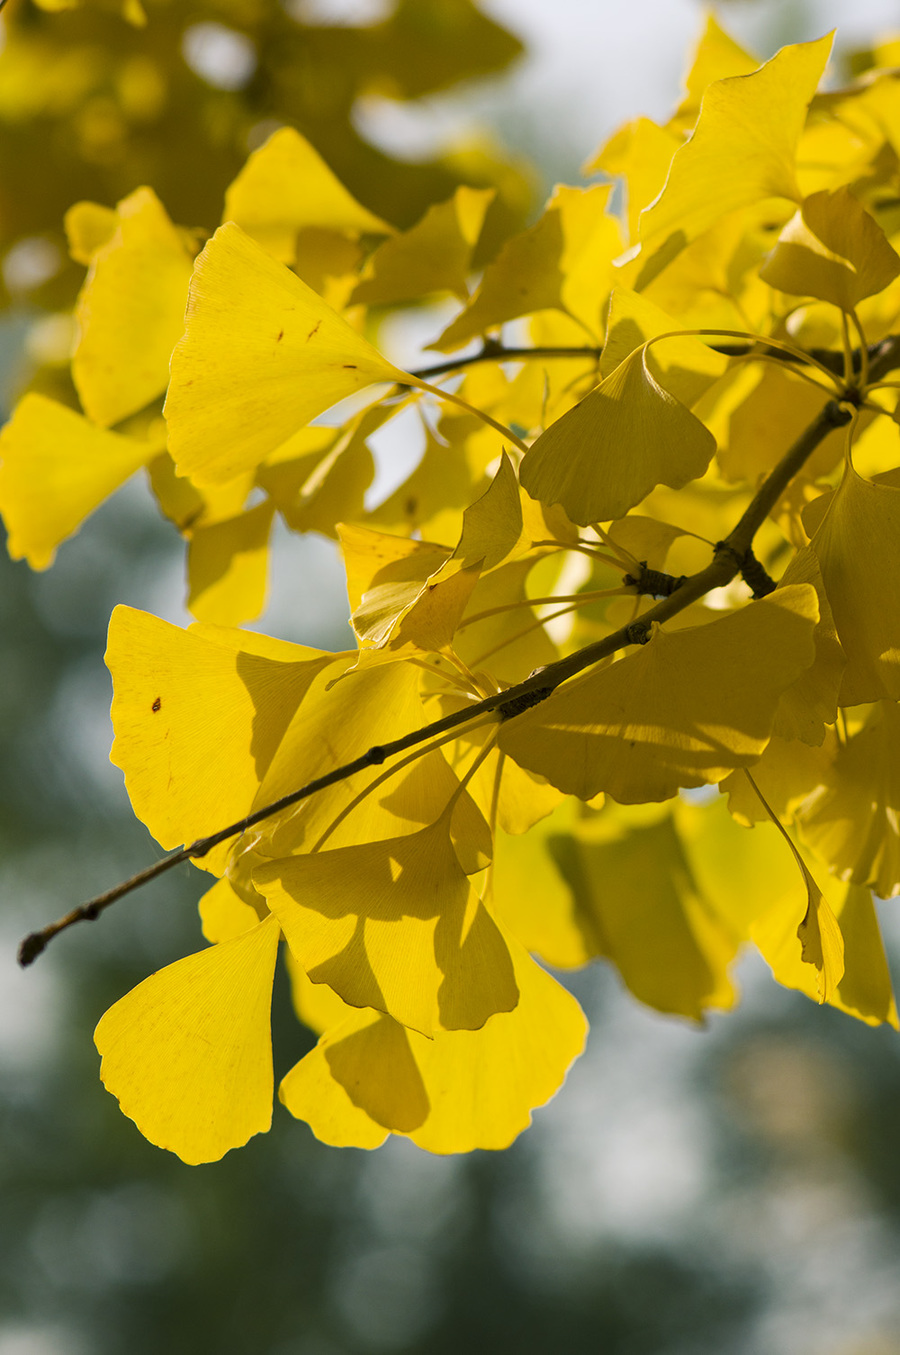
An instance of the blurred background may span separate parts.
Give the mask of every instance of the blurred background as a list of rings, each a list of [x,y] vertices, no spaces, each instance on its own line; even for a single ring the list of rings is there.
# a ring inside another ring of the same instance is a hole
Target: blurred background
[[[57,942],[30,971],[16,969],[18,938],[154,858],[158,849],[131,814],[118,772],[108,764],[110,683],[101,661],[110,609],[121,601],[184,623],[183,547],[137,479],[92,518],[45,575],[0,557],[0,899],[0,1355],[445,1355],[458,1350],[673,1355],[900,1355],[900,1042],[894,1031],[870,1029],[775,986],[761,960],[741,966],[742,1006],[699,1031],[641,1008],[602,966],[566,977],[592,1020],[591,1044],[561,1093],[509,1152],[437,1159],[399,1140],[373,1154],[327,1149],[277,1106],[273,1131],[217,1164],[192,1168],[146,1143],[100,1085],[90,1032],[105,1008],[152,971],[199,947],[195,902],[206,878],[188,866]],[[642,114],[667,117],[706,13],[695,0],[481,0],[208,0],[148,3],[149,27],[129,28],[115,0],[56,15],[9,0],[0,70],[0,241],[5,311],[0,326],[0,395],[5,409],[26,380],[64,383],[51,362],[57,329],[83,274],[66,261],[60,227],[63,210],[79,197],[111,204],[141,182],[153,184],[177,221],[215,226],[224,188],[247,154],[281,120],[300,126],[368,207],[406,225],[460,181],[500,183],[507,221],[532,219],[549,185],[567,180],[621,121]],[[732,0],[714,7],[721,24],[760,57],[838,26],[837,74],[846,73],[854,51],[900,28],[896,4],[880,0]],[[280,543],[271,603],[259,629],[333,648],[346,637],[346,602],[329,541],[285,537]],[[281,981],[275,995],[276,1067],[285,1069],[308,1048]],[[893,959],[900,957],[900,925],[885,907],[884,928]]]

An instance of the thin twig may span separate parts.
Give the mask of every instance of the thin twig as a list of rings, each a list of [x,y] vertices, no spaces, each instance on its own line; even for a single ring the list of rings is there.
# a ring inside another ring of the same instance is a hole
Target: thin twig
[[[93,919],[118,899],[184,861],[201,859],[214,847],[315,794],[389,758],[494,712],[499,721],[513,718],[548,698],[563,682],[628,645],[646,643],[652,625],[668,620],[715,588],[728,584],[740,571],[755,534],[794,476],[819,444],[834,429],[845,425],[852,419],[852,410],[830,400],[763,482],[732,532],[715,546],[713,559],[705,568],[684,579],[676,591],[643,614],[640,619],[587,646],[532,673],[525,680],[385,744],[373,746],[356,759],[329,772],[222,829],[173,852],[48,926],[25,937],[19,949],[19,964],[29,966],[55,935],[77,922]],[[881,344],[871,367],[876,377],[893,365],[900,365],[900,337]]]
[[[485,340],[480,351],[467,356],[447,359],[429,366],[411,370],[408,375],[425,380],[461,370],[482,362],[522,361],[536,358],[571,359],[583,358],[598,361],[602,355],[603,347],[581,346],[505,346],[496,340]],[[753,343],[707,344],[711,350],[727,357],[763,356],[763,350],[768,349],[765,355],[783,362],[796,364],[800,359],[762,341]],[[808,351],[809,358],[835,375],[843,376],[844,354],[828,349],[813,348]],[[859,350],[854,350],[855,370],[859,370],[860,360]],[[878,349],[879,345],[874,345],[867,350],[870,358]]]

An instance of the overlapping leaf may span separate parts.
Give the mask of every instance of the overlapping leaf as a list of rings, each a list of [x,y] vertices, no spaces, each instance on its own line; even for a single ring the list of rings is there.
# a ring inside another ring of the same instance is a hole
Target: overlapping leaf
[[[523,460],[519,478],[529,495],[548,504],[560,503],[572,521],[583,525],[622,517],[660,483],[679,488],[704,473],[715,450],[715,440],[700,420],[660,385],[648,368],[646,347],[637,348],[578,405],[551,425],[533,444]]]
[[[197,259],[189,298],[186,331],[172,356],[171,381],[166,402],[170,450],[180,470],[202,484],[222,482],[259,463],[301,427],[345,397],[378,382],[407,382],[411,379],[385,359],[310,288],[235,225],[222,226]]]
[[[614,664],[571,680],[539,705],[503,724],[498,746],[527,769],[544,776],[560,789],[589,800],[603,790],[623,804],[671,798],[680,789],[720,780],[737,766],[748,766],[759,757],[769,738],[779,696],[814,659],[813,634],[818,608],[813,588],[798,584],[709,624],[671,632],[659,628],[646,646]]]

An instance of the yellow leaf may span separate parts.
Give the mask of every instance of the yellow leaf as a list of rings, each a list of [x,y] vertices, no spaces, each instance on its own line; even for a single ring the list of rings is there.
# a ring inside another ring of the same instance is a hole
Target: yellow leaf
[[[545,308],[561,309],[580,322],[590,338],[598,336],[601,326],[601,307],[605,303],[612,277],[613,258],[622,246],[617,223],[605,210],[610,188],[606,185],[583,189],[557,186],[539,223],[506,243],[495,261],[487,267],[478,290],[466,308],[430,347],[451,352],[490,328]]]
[[[69,208],[65,215],[64,223],[70,254],[74,260],[87,266],[98,249],[109,242],[118,227],[118,217],[115,210],[89,201],[80,201]]]
[[[431,1040],[371,1011],[349,1012],[283,1080],[279,1095],[293,1115],[309,1122],[314,1134],[327,1144],[375,1148],[391,1132],[407,1136],[420,1147],[435,1154],[505,1148],[531,1123],[531,1111],[548,1101],[559,1088],[571,1063],[583,1050],[587,1025],[577,1001],[510,941],[521,1000],[513,1012],[494,1015],[480,1031],[437,1032]]]
[[[796,150],[809,105],[828,60],[833,38],[830,34],[816,41],[785,47],[754,73],[714,81],[704,94],[696,127],[689,141],[674,154],[666,184],[656,200],[641,215],[640,226],[642,270],[637,289],[645,285],[690,242],[726,213],[767,198],[801,199],[795,172]]]
[[[780,693],[812,662],[817,603],[811,586],[788,587],[708,624],[672,631],[657,627],[649,643],[614,664],[571,680],[536,707],[502,724],[497,745],[526,768],[543,776],[563,791],[589,800],[603,790],[622,803],[665,800],[682,788],[718,781],[733,768],[754,763],[766,746]]]
[[[855,885],[849,885],[837,915],[844,946],[845,972],[838,986],[838,1004],[842,1009],[871,1025],[888,1023],[896,1030],[900,1029],[889,969],[871,891]]]
[[[274,510],[272,503],[262,503],[231,519],[198,526],[192,530],[188,554],[188,575],[190,587],[187,606],[198,620],[223,625],[238,625],[258,617],[265,607],[268,573],[268,545]]]
[[[580,968],[592,958],[592,938],[586,935],[581,912],[560,867],[561,855],[569,845],[571,832],[576,820],[575,802],[569,797],[550,815],[523,834],[512,838],[506,831],[496,835],[492,882],[492,900],[497,921],[532,953],[554,969]]]
[[[160,453],[159,441],[141,441],[99,428],[69,408],[34,392],[23,398],[0,434],[0,506],[9,536],[8,549],[13,559],[26,558],[33,569],[44,569],[52,563],[58,545],[77,531],[84,519],[138,469]]]
[[[773,735],[786,740],[798,739],[809,745],[821,745],[825,736],[826,725],[833,725],[837,717],[837,700],[845,666],[845,657],[836,633],[834,622],[815,554],[808,546],[797,552],[786,568],[779,585],[810,584],[816,588],[819,608],[819,618],[814,635],[816,651],[815,661],[782,693],[773,727]]]
[[[692,872],[706,895],[725,919],[755,942],[781,985],[801,991],[813,1001],[818,1000],[819,972],[803,961],[797,930],[810,903],[781,837],[745,777],[741,777],[765,818],[751,830],[737,826],[721,800],[702,808],[676,801],[675,817]],[[832,982],[829,1004],[872,1025],[887,1022],[896,1026],[897,1018],[888,968],[872,902],[867,891],[852,887],[845,892],[826,879],[831,913],[838,918],[844,946],[844,975],[835,989]]]
[[[546,504],[560,503],[573,522],[583,525],[622,517],[660,482],[677,489],[704,473],[715,450],[715,440],[703,424],[677,399],[661,387],[648,369],[646,348],[636,349],[594,391],[546,430],[529,449],[520,468],[520,482],[528,494]]]
[[[685,96],[677,111],[676,117],[679,121],[689,117],[696,117],[706,89],[714,81],[753,74],[760,62],[739,46],[721,27],[713,13],[708,13],[703,34],[697,46],[690,69],[685,80]]]
[[[900,258],[889,243],[882,229],[847,187],[840,187],[832,192],[824,191],[810,195],[783,229],[776,245],[760,271],[760,277],[771,286],[790,294],[807,295],[832,303],[845,311],[853,311],[861,300],[883,290],[900,272]]]
[[[900,574],[900,489],[862,479],[848,461],[841,481],[811,542],[818,561],[837,632],[847,661],[839,696],[841,706],[900,697],[900,603],[895,583]]]
[[[694,336],[676,336],[652,345],[647,349],[647,366],[664,390],[690,408],[728,368],[728,359]],[[611,295],[606,339],[601,360],[601,371],[607,376],[638,348],[652,338],[677,331],[684,327],[646,297],[618,286]]]
[[[461,186],[450,200],[430,207],[423,218],[411,229],[383,243],[371,257],[363,277],[350,298],[351,304],[382,304],[413,300],[438,292],[450,291],[464,302],[468,299],[468,276],[471,269],[471,256],[478,239],[486,212],[495,194],[493,189],[480,190]]]
[[[87,416],[101,425],[115,424],[148,404],[165,390],[168,380],[170,355],[183,330],[184,311],[192,265],[191,255],[154,192],[141,187],[117,205],[117,230],[91,255],[89,271],[75,307],[80,336],[72,359],[72,377]]]
[[[387,361],[314,292],[232,223],[220,228],[197,259],[188,305],[186,333],[172,354],[171,379],[165,410],[170,432],[170,450],[181,474],[191,475],[199,485],[222,482],[259,463],[304,425],[346,396],[377,382],[410,382],[410,378]]]
[[[518,547],[525,549],[532,543],[525,534],[519,485],[508,454],[504,451],[497,471],[486,491],[467,508],[463,516],[463,526],[459,542],[454,552],[455,558],[468,566],[479,563],[485,571],[493,569],[516,552]]]
[[[488,664],[492,680],[513,683],[520,681],[532,671],[559,657],[559,651],[538,620],[535,610],[526,605],[528,579],[535,563],[534,558],[512,559],[480,577],[469,602],[468,617],[464,616],[454,640],[454,650],[472,670],[477,670]],[[510,603],[520,604],[510,609]]]
[[[817,975],[817,990],[820,1002],[832,1001],[844,974],[844,943],[840,928],[834,913],[790,836],[773,811],[763,798],[748,772],[746,773],[772,822],[787,844],[802,875],[807,895],[807,907],[795,932],[801,948],[800,960],[814,967]]]
[[[648,118],[638,118],[620,128],[584,166],[584,174],[602,172],[623,178],[626,198],[629,242],[637,239],[640,213],[658,194],[665,183],[673,155],[682,143],[682,138],[670,129],[661,127]]]
[[[710,1008],[729,1009],[737,998],[727,972],[736,955],[740,934],[724,922],[699,890],[670,816],[631,826],[628,816],[610,806],[599,817],[575,822],[573,837],[557,846],[561,867],[576,897],[576,918],[584,932],[590,956],[602,955],[612,962],[635,997],[654,1008],[700,1022]]]
[[[336,657],[240,631],[220,631],[211,625],[185,632],[143,612],[120,606],[112,614],[106,660],[114,681],[114,696],[111,713],[116,736],[110,758],[123,771],[134,811],[166,850],[213,832],[247,814],[286,729],[314,676]],[[202,867],[221,874],[233,843],[226,842],[201,859]]]
[[[382,235],[393,233],[393,228],[356,201],[305,137],[293,127],[280,127],[253,153],[225,193],[224,221],[233,221],[276,258],[287,265],[296,261],[298,231],[308,227],[327,228],[355,237],[367,233]]]
[[[198,903],[204,937],[213,944],[229,940],[244,933],[257,925],[267,914],[263,901],[257,896],[260,906],[259,911],[242,897],[228,879],[224,878],[217,881],[202,897]]]
[[[834,744],[832,765],[823,768],[821,777],[799,814],[798,825],[803,836],[840,879],[862,885],[871,885],[879,897],[887,898],[900,893],[900,710],[894,702],[881,702],[873,710],[864,727],[845,742]]]
[[[152,1143],[173,1152],[190,1164],[217,1160],[271,1125],[273,1079],[270,1016],[272,980],[280,933],[276,919],[269,918],[239,936],[181,960],[156,973],[109,1009],[95,1029],[95,1043],[102,1057],[101,1078],[122,1109]]]
[[[267,804],[364,753],[375,742],[384,744],[426,723],[420,690],[422,669],[401,660],[368,667],[362,655],[337,656],[314,680],[280,742],[259,791],[256,804]],[[298,850],[310,851],[326,832],[330,847],[393,837],[416,831],[439,816],[460,784],[438,751],[417,758],[405,771],[392,776],[378,791],[367,794],[344,820],[343,811],[383,774],[380,766],[368,768],[318,794],[257,828],[256,851],[276,859]]]
[[[281,923],[293,954],[314,982],[325,982],[353,1007],[372,1007],[429,1036],[436,1030],[479,1029],[494,1012],[511,1010],[518,1001],[511,960],[499,930],[466,877],[451,842],[449,807],[434,824],[407,836],[272,861],[254,870],[253,882]]]

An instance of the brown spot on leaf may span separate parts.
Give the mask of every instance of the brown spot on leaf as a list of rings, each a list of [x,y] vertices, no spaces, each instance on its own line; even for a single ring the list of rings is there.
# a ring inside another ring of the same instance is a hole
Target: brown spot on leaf
[[[307,342],[311,340],[319,330],[321,324],[321,320],[316,322],[314,326],[307,336]]]
[[[276,342],[280,342],[284,336],[284,330],[282,329],[277,336]]]
[[[343,368],[346,370],[358,370],[357,364],[343,364]]]
[[[151,710],[156,714],[161,708],[161,700],[158,696],[152,704]]]

